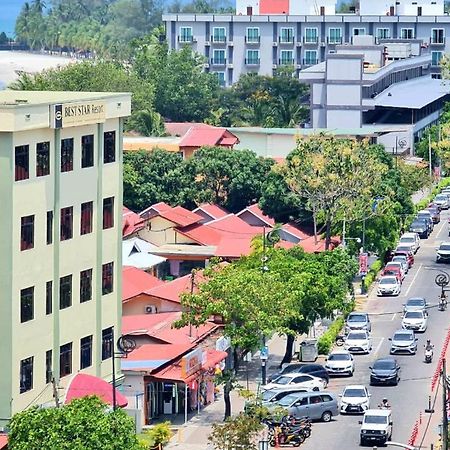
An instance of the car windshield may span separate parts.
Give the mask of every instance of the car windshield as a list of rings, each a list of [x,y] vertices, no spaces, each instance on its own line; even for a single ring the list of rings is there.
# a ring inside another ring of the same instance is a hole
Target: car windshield
[[[345,390],[343,394],[344,397],[366,397],[366,393],[364,389],[356,388],[350,388]]]
[[[394,369],[395,367],[395,362],[393,361],[389,361],[383,360],[381,361],[376,361],[374,364],[373,369],[376,370],[387,370]]]
[[[366,322],[366,316],[365,316],[361,314],[355,314],[353,315],[349,315],[348,320],[348,322]]]
[[[405,264],[406,262],[406,257],[404,256],[394,256],[392,260],[392,262],[399,262],[401,264]]]
[[[387,422],[387,416],[365,415],[364,418],[364,423],[371,424],[386,424]]]
[[[366,338],[366,334],[364,333],[350,333],[347,338],[347,339],[352,340],[365,340]]]
[[[401,245],[403,246],[398,246],[397,249],[397,251],[408,251],[410,250],[410,246],[408,245]]]
[[[400,242],[405,243],[414,243],[415,241],[415,239],[411,237],[404,237],[400,239]]]
[[[349,354],[330,354],[328,358],[328,361],[347,361],[351,359]]]
[[[281,372],[281,373],[285,374],[287,373],[291,373],[299,371],[301,365],[296,364],[293,364],[285,366]]]
[[[424,306],[425,303],[423,299],[411,299],[409,300],[408,300],[406,305],[409,306]]]
[[[297,400],[298,398],[297,396],[290,394],[278,401],[278,404],[281,406],[287,407],[289,406]]]
[[[289,383],[290,382],[292,378],[291,377],[281,376],[276,379],[273,381],[277,384],[285,385]]]
[[[416,221],[412,222],[411,226],[412,228],[416,228],[417,226],[417,228],[424,227],[425,225],[425,220],[414,220]]]
[[[423,316],[422,312],[418,311],[414,311],[410,312],[406,312],[405,316],[404,317],[408,319],[408,318],[415,319],[422,319],[423,317]]]
[[[396,333],[394,336],[394,340],[399,341],[409,341],[413,340],[413,335],[409,333]]]
[[[395,284],[396,282],[396,278],[392,277],[384,277],[386,278],[381,278],[380,283],[380,284],[384,285]]]
[[[450,244],[441,244],[439,248],[439,250],[450,250]]]
[[[270,401],[276,394],[277,393],[271,390],[266,390],[268,391],[264,391],[262,395],[262,400],[265,401]]]
[[[435,197],[435,200],[440,201],[446,201],[448,199],[447,195],[443,194],[440,194]]]

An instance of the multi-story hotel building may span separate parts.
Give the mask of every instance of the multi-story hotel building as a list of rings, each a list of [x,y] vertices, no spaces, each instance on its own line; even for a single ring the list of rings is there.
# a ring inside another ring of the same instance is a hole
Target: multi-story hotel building
[[[439,62],[443,54],[450,51],[450,43],[445,39],[450,32],[450,16],[444,13],[444,0],[360,0],[359,7],[349,14],[336,14],[335,0],[237,0],[236,15],[214,14],[168,14],[163,16],[166,26],[166,36],[170,48],[178,49],[186,45],[191,46],[194,51],[205,56],[206,70],[216,73],[222,85],[228,86],[236,82],[241,74],[255,72],[264,75],[271,75],[283,65],[293,65],[297,71],[324,61],[328,53],[335,51],[337,45],[353,43],[353,36],[372,35],[378,40],[420,40],[430,49],[432,72],[439,73]]]
[[[0,91],[0,203],[2,207],[0,227],[0,427],[4,426],[13,414],[31,405],[40,405],[53,401],[53,387],[62,399],[71,377],[81,371],[110,381],[112,376],[112,335],[120,333],[121,301],[122,131],[124,118],[130,114],[130,94],[63,92]]]

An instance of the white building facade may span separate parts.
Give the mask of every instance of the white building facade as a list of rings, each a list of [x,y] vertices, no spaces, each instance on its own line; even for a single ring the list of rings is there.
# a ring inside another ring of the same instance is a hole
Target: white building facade
[[[39,405],[54,401],[53,386],[57,387],[58,396],[64,398],[66,385],[74,374],[84,372],[110,381],[112,374],[113,331],[116,336],[120,334],[121,307],[122,141],[123,119],[130,114],[130,94],[0,91],[0,203],[3,209],[0,224],[0,336],[0,427],[4,426],[13,414],[31,405]]]

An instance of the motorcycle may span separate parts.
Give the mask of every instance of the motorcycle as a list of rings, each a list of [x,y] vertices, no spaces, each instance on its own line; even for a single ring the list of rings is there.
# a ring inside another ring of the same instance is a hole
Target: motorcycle
[[[431,348],[425,348],[424,357],[424,362],[428,364],[432,362],[433,354],[433,349]]]
[[[446,310],[447,306],[447,301],[446,297],[440,297],[439,303],[438,305],[438,309],[439,311],[443,311]]]
[[[305,440],[305,436],[300,432],[296,429],[292,429],[292,430],[287,427],[277,426],[273,428],[269,428],[269,442],[272,447],[274,447],[278,445],[283,446],[288,446],[299,447]]]
[[[381,403],[378,405],[378,409],[385,410],[389,410],[391,409],[391,405],[388,403]]]

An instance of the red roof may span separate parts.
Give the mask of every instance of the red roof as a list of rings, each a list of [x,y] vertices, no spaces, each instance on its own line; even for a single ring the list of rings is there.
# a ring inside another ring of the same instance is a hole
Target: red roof
[[[5,449],[7,446],[8,442],[8,438],[6,434],[0,434],[0,450]]]
[[[151,217],[158,216],[162,217],[171,222],[179,226],[187,226],[192,224],[197,223],[203,219],[203,217],[192,212],[180,206],[172,207],[163,202],[161,202],[151,206],[140,213],[141,217],[149,216]]]
[[[226,216],[230,213],[223,208],[215,204],[203,203],[193,210],[194,214],[198,211],[202,211],[213,219],[218,219]]]
[[[263,15],[266,14],[289,14],[289,0],[260,0],[260,9],[259,14]]]
[[[213,127],[200,127],[196,125],[193,125],[182,138],[179,144],[180,148],[185,147],[219,146],[223,146],[230,147],[238,143],[239,139],[233,134],[225,128]]]
[[[76,398],[80,398],[92,395],[96,395],[97,396],[106,403],[112,405],[113,403],[112,385],[100,378],[90,375],[82,373],[78,373],[71,380],[66,390],[66,394],[64,403],[67,404]],[[121,407],[127,406],[128,402],[127,398],[123,396],[120,392],[116,390],[116,404]]]
[[[191,275],[189,274],[184,276],[177,278],[171,281],[161,283],[161,284],[146,291],[148,295],[156,297],[173,302],[180,303],[180,294],[185,292],[189,292],[191,288]],[[203,276],[202,271],[198,271],[195,276],[195,283],[201,280],[204,280]],[[194,290],[195,292],[195,285]]]
[[[254,204],[249,206],[235,215],[239,217],[245,212],[247,211],[252,214],[260,220],[265,223],[269,226],[273,227],[275,224],[275,220],[269,216],[265,215],[257,203]]]
[[[316,245],[315,241],[314,236],[311,236],[306,239],[299,241],[298,245],[302,247],[306,252],[310,253],[321,252],[325,251],[325,239],[318,237],[318,241]],[[330,248],[332,250],[337,247],[340,243],[340,237],[332,237]]]
[[[206,124],[202,123],[180,122],[165,122],[165,129],[167,133],[172,136],[184,136],[188,132],[190,128],[194,126],[198,128],[213,128],[213,126]]]
[[[162,344],[146,344],[142,345],[131,352],[129,354],[126,359],[132,361],[161,361],[162,364],[173,359],[178,357],[195,347],[195,343],[169,344],[166,343]],[[132,367],[136,369],[139,367]],[[144,368],[144,365],[140,366]]]
[[[123,206],[122,233],[122,237],[126,237],[138,231],[144,227],[144,220],[137,214],[127,208],[127,207]]]
[[[122,270],[123,283],[122,284],[122,300],[126,300],[134,297],[143,293],[148,290],[165,283],[163,281],[155,277],[140,269],[133,267],[129,266],[125,266]]]
[[[283,225],[282,224],[282,229],[293,236],[301,240],[307,239],[311,237],[311,235],[307,233],[302,230],[294,223],[288,223]]]

